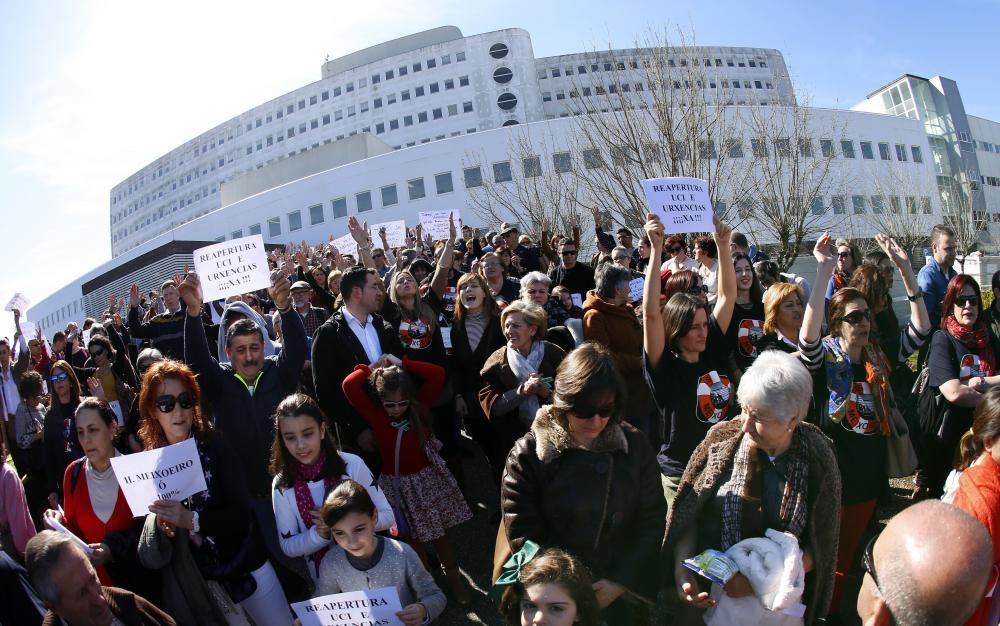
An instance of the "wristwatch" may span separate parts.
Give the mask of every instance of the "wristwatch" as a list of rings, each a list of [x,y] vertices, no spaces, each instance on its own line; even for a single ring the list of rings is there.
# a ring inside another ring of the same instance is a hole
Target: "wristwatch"
[[[924,295],[919,287],[915,294],[911,296],[907,294],[907,299],[911,302],[915,302]]]

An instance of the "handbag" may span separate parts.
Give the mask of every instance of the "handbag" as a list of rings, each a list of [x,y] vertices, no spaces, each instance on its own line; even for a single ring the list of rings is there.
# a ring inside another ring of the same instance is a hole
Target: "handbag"
[[[399,488],[399,460],[401,443],[404,431],[398,428],[395,446],[395,471],[393,479],[393,484],[396,497],[399,501],[399,506],[391,500],[388,500],[396,522],[394,529],[390,531],[394,538],[400,541],[406,541],[410,536],[410,526],[406,517],[402,494]]]
[[[909,476],[916,470],[918,463],[916,452],[911,439],[905,417],[893,402],[893,404],[889,417],[889,432],[887,438],[887,446],[886,469],[889,478],[901,478]]]

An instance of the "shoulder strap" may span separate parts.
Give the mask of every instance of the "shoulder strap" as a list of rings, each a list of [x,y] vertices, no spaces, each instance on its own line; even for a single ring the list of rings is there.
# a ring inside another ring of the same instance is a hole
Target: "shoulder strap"
[[[68,493],[70,494],[74,491],[80,477],[85,462],[85,458],[75,461],[72,467],[70,477],[70,488]]]

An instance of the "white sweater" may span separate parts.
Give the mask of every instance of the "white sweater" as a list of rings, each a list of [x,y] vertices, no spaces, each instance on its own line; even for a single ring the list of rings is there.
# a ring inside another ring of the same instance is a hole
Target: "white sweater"
[[[330,545],[332,539],[323,539],[314,526],[307,528],[299,512],[293,488],[283,489],[278,487],[276,478],[272,487],[272,500],[280,546],[285,554],[290,557],[304,557]],[[344,480],[351,479],[365,486],[377,509],[376,531],[387,530],[395,524],[392,509],[369,469],[360,457],[342,451],[340,455],[346,466],[345,474],[340,478]],[[324,488],[324,481],[320,479],[309,483],[310,492],[317,509],[321,507],[326,494]],[[308,570],[315,581],[318,576],[317,566],[311,561],[307,560]]]

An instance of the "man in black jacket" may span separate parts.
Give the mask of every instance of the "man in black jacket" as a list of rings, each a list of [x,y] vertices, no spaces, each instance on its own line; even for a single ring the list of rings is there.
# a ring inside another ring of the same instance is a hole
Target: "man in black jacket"
[[[288,279],[276,272],[272,272],[269,294],[281,316],[284,342],[279,355],[264,356],[263,329],[250,319],[238,320],[226,331],[226,348],[231,360],[229,364],[221,364],[212,356],[201,318],[202,304],[197,273],[189,273],[177,287],[187,308],[184,334],[185,360],[199,376],[199,382],[203,395],[212,404],[216,427],[222,432],[239,457],[250,494],[250,502],[270,553],[279,561],[289,563],[279,546],[271,498],[271,479],[269,467],[274,431],[273,413],[278,404],[288,395],[296,391],[307,356],[307,341],[301,317],[290,307]]]
[[[133,284],[130,290],[129,307],[127,322],[127,329],[133,339],[149,339],[154,347],[169,358],[183,360],[184,352],[184,333],[185,321],[179,298],[177,286],[173,280],[167,280],[161,284],[161,291],[165,312],[155,316],[147,322],[142,322],[140,308],[141,293],[138,285]]]
[[[324,323],[315,333],[312,346],[312,367],[316,396],[325,414],[337,431],[338,438],[344,445],[358,450],[375,475],[379,469],[377,449],[374,433],[363,418],[348,402],[343,392],[342,381],[359,364],[376,365],[386,353],[402,357],[402,346],[393,327],[377,314],[379,293],[378,275],[374,269],[357,266],[347,271],[342,278],[341,287],[344,306]]]

